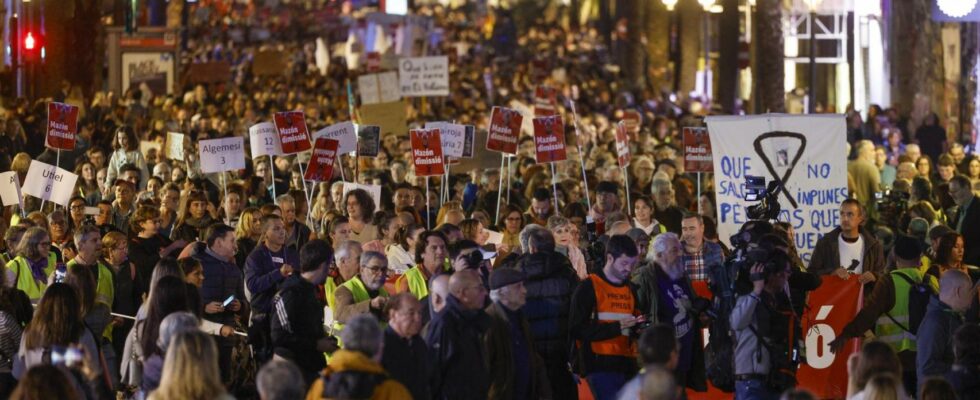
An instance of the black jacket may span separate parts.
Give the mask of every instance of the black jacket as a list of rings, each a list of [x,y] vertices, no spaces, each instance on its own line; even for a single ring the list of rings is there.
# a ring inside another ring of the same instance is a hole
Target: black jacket
[[[381,364],[391,377],[404,385],[409,391],[414,399],[428,399],[432,398],[429,384],[432,374],[432,364],[428,356],[429,350],[424,340],[418,334],[410,339],[404,339],[388,327],[384,334],[384,350],[382,354]]]
[[[974,195],[969,207],[966,211],[966,216],[959,232],[963,236],[964,242],[964,252],[963,263],[969,265],[980,266],[980,196]],[[961,212],[958,210],[950,217],[949,224],[953,229],[957,228]]]
[[[538,253],[524,255],[518,261],[516,266],[526,274],[524,285],[527,291],[526,302],[523,311],[528,322],[536,350],[544,360],[558,360],[567,361],[571,349],[568,340],[568,317],[572,294],[578,283],[576,274],[568,258],[558,252],[536,252]]]
[[[317,298],[317,289],[313,284],[302,278],[300,274],[293,274],[282,282],[279,290],[272,300],[271,336],[275,354],[293,361],[300,369],[308,383],[327,365],[322,353],[316,350],[317,341],[325,336],[323,325],[323,305]]]
[[[971,366],[967,366],[959,364],[954,364],[950,372],[946,373],[945,378],[952,386],[956,392],[960,400],[980,400],[980,366],[975,365]]]
[[[234,295],[242,307],[240,311],[244,310],[248,305],[244,293],[243,279],[241,270],[230,261],[217,258],[212,252],[208,251],[206,243],[201,242],[195,242],[191,252],[191,257],[201,263],[204,277],[203,284],[201,288],[202,304],[207,304],[211,302],[223,302],[230,296]],[[235,312],[227,310],[220,313],[203,315],[207,320],[227,325],[235,326]]]
[[[144,292],[149,290],[150,282],[153,270],[160,259],[160,250],[172,244],[171,240],[160,235],[157,235],[147,239],[136,237],[129,240],[129,260],[136,266],[136,281],[140,297]],[[178,249],[175,254],[180,252]]]
[[[454,296],[448,295],[446,306],[442,313],[436,315],[430,323],[426,342],[429,347],[430,360],[435,364],[431,384],[432,399],[445,400],[465,399],[472,400],[487,400],[490,384],[490,373],[488,366],[486,351],[482,337],[489,327],[490,321],[484,310],[464,310]]]

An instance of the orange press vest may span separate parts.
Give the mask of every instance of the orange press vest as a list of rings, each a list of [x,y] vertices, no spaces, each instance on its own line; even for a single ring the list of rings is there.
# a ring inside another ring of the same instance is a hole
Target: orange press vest
[[[604,323],[616,322],[636,315],[635,299],[628,283],[619,288],[607,282],[596,274],[591,274],[587,277],[592,281],[596,299],[596,310],[599,322]],[[633,357],[638,353],[635,341],[631,340],[628,330],[621,335],[611,339],[591,342],[591,349],[594,354],[600,355]]]

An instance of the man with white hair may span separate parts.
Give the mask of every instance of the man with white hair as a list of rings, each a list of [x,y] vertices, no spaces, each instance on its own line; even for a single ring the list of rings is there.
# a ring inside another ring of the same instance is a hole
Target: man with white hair
[[[277,359],[269,362],[262,366],[256,377],[256,384],[260,400],[287,400],[303,398],[304,396],[303,390],[306,386],[298,367],[290,361],[283,359]]]
[[[709,304],[707,300],[699,297],[694,292],[683,257],[684,252],[681,242],[675,233],[667,232],[654,237],[650,250],[654,256],[654,263],[643,268],[634,275],[633,282],[636,286],[638,304],[649,306],[645,311],[653,323],[672,323],[679,346],[679,355],[676,370],[677,384],[682,387],[689,387],[700,392],[707,389],[699,315]]]
[[[338,287],[335,293],[334,329],[338,331],[342,330],[344,324],[355,316],[370,313],[381,319],[383,315],[383,311],[389,296],[387,292],[383,287],[388,273],[387,259],[384,254],[372,251],[366,251],[360,257],[360,270],[358,274]]]
[[[878,169],[875,165],[875,151],[874,144],[869,140],[861,140],[856,145],[857,158],[848,164],[848,173],[854,181],[854,196],[865,209],[869,211],[869,217],[874,218],[875,203],[876,199],[875,195],[880,189],[881,178]]]
[[[911,144],[906,144],[905,151],[905,155],[907,155],[911,160],[914,163],[920,158],[922,154],[920,146],[917,144],[913,143]]]

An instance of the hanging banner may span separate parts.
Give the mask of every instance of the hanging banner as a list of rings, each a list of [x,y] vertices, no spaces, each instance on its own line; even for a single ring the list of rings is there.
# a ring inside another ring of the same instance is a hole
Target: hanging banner
[[[261,122],[249,128],[250,146],[251,154],[253,159],[262,156],[271,156],[282,155],[282,150],[277,131],[272,123],[268,122]]]
[[[819,236],[839,226],[839,204],[848,197],[845,143],[845,120],[843,115],[798,115],[771,114],[752,116],[722,116],[706,118],[713,155],[719,237],[729,245],[728,240],[748,219],[746,207],[757,203],[744,200],[746,176],[764,177],[767,183],[777,178],[784,186],[776,192],[781,209],[777,220],[789,222],[794,227],[796,247],[804,263],[808,263]]]
[[[329,126],[318,131],[313,136],[314,140],[323,137],[334,139],[338,141],[338,152],[341,154],[347,154],[357,151],[357,129],[355,125],[352,121],[346,121]]]
[[[426,122],[425,129],[429,130],[434,129],[438,129],[440,133],[441,143],[444,156],[449,157],[461,158],[463,155],[465,142],[466,126],[462,125],[445,122]]]
[[[415,166],[415,176],[438,176],[444,174],[443,155],[441,143],[440,133],[438,129],[427,130],[421,129],[410,130],[410,138],[412,146],[413,162]]]
[[[684,155],[684,168],[686,172],[713,172],[712,152],[711,143],[707,130],[704,128],[685,127],[682,131],[682,139]]]
[[[544,85],[539,85],[535,88],[534,105],[534,116],[536,117],[556,115],[558,113],[557,102],[557,97],[558,93],[556,88]]]
[[[303,112],[299,111],[290,111],[288,112],[278,112],[274,114],[273,121],[280,139],[282,154],[287,155],[302,152],[310,149],[311,145],[308,130]]]
[[[518,141],[524,116],[516,110],[508,108],[495,106],[492,110],[489,131],[487,138],[486,147],[489,150],[515,155],[517,153]]]
[[[321,182],[329,181],[332,178],[334,165],[338,152],[338,147],[339,143],[336,139],[321,137],[316,140],[312,156],[309,161],[304,177],[305,180]]]
[[[18,175],[15,171],[8,171],[6,172],[0,173],[0,201],[2,201],[3,206],[20,205],[23,210],[22,201],[21,188]]]
[[[357,155],[361,157],[377,157],[380,151],[380,127],[372,125],[357,125]]]
[[[567,160],[564,136],[564,126],[561,116],[556,115],[554,116],[534,118],[532,122],[534,127],[534,139],[537,163],[547,163]]]
[[[629,134],[627,124],[625,121],[620,121],[617,125],[616,134],[615,138],[616,142],[617,159],[618,163],[621,168],[628,166],[631,160],[631,154],[629,144]]]
[[[245,168],[244,138],[239,136],[207,140],[199,141],[199,157],[202,173],[218,173],[228,171],[237,171]]]
[[[50,102],[48,105],[48,115],[45,144],[48,148],[64,150],[74,150],[76,141],[79,108],[75,106],[62,103]]]
[[[23,193],[29,195],[67,207],[71,197],[74,193],[74,189],[78,176],[64,169],[35,160],[32,160],[23,186]]]
[[[169,132],[167,134],[166,146],[165,149],[167,158],[174,160],[182,161],[185,159],[184,154],[184,143],[185,137],[183,133]]]

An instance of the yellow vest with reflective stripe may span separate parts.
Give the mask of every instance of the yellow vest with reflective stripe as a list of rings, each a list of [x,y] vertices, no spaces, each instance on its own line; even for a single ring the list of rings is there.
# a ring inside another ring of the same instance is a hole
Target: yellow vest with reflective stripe
[[[408,270],[407,270],[399,280],[405,279],[409,290],[417,299],[421,300],[429,294],[427,285],[427,281],[424,275],[420,269],[422,265],[418,265]]]
[[[887,315],[882,315],[878,318],[875,330],[875,334],[878,339],[892,346],[896,352],[907,351],[916,351],[916,338],[915,334],[907,331],[901,327],[909,328],[909,300],[908,295],[912,285],[906,280],[893,275],[900,274],[917,283],[922,281],[922,275],[917,268],[905,268],[891,271],[895,296],[894,305]]]
[[[352,294],[354,303],[359,303],[371,299],[366,287],[364,285],[358,275],[342,284],[341,286],[348,289]],[[333,330],[338,336],[345,324],[339,323],[336,319],[336,314],[334,314]],[[389,295],[383,287],[379,291],[379,296],[384,297],[389,297]]]
[[[46,279],[40,282],[36,281],[33,276],[29,263],[23,256],[18,256],[6,264],[6,268],[13,272],[16,280],[15,287],[25,293],[33,303],[36,303],[42,296],[47,287],[47,283]],[[46,277],[55,271],[57,260],[55,252],[49,252],[47,265],[43,271]]]

